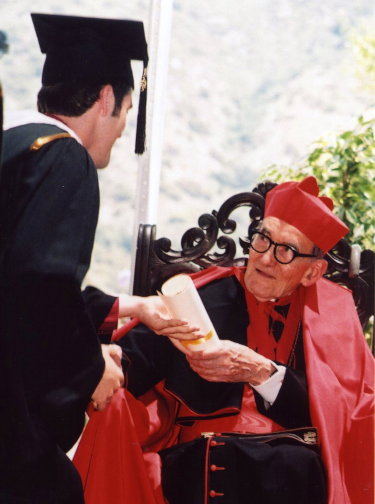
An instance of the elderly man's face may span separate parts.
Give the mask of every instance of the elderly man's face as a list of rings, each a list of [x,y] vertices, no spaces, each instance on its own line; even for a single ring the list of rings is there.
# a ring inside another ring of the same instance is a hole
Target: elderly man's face
[[[252,293],[258,301],[265,301],[273,299],[278,299],[290,295],[300,284],[309,285],[315,282],[321,274],[317,277],[316,265],[319,261],[298,257],[288,264],[281,264],[277,262],[274,256],[274,245],[266,253],[259,253],[250,248],[248,264],[245,274],[245,285],[248,291]],[[277,243],[284,244],[292,247],[301,253],[311,254],[313,249],[313,244],[307,237],[294,227],[281,220],[274,217],[268,217],[264,219],[261,231]]]

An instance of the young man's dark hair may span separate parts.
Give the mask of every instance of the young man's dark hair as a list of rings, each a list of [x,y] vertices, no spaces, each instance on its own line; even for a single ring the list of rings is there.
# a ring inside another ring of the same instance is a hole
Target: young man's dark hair
[[[55,85],[47,86],[43,85],[38,94],[38,101],[37,103],[39,112],[46,114],[60,114],[69,117],[78,117],[82,115],[93,106],[98,99],[104,84],[94,85],[86,85],[74,81],[69,83],[64,82]],[[115,104],[112,115],[117,117],[120,112],[122,103],[124,98],[133,88],[127,82],[119,82],[112,84],[115,100]]]

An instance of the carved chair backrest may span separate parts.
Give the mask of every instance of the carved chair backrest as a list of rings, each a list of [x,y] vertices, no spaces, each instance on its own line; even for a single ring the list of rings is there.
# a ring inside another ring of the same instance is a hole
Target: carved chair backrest
[[[247,262],[246,256],[236,257],[236,243],[230,235],[236,230],[237,223],[230,217],[233,211],[241,207],[249,207],[250,223],[247,236],[239,240],[244,255],[249,253],[249,231],[258,226],[263,217],[266,193],[277,184],[269,182],[259,184],[250,192],[239,193],[226,200],[218,211],[201,215],[198,220],[199,227],[192,228],[185,232],[181,239],[181,251],[171,249],[171,241],[167,238],[156,239],[156,225],[140,224],[135,266],[133,294],[144,296],[156,293],[165,280],[178,273],[190,273],[212,266],[245,266]],[[363,328],[367,325],[369,318],[374,315],[374,263],[375,253],[370,250],[361,250],[358,245],[350,245],[345,238],[324,256],[328,263],[328,269],[325,277],[348,288],[352,291],[358,314]],[[221,249],[222,253],[212,250]]]

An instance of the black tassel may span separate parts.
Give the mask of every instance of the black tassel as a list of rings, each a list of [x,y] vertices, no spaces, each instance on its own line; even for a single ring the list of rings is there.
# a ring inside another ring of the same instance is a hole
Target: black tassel
[[[138,113],[136,134],[135,153],[140,155],[143,154],[146,149],[146,121],[147,99],[147,68],[144,68],[143,75],[141,83],[141,89],[140,93]]]

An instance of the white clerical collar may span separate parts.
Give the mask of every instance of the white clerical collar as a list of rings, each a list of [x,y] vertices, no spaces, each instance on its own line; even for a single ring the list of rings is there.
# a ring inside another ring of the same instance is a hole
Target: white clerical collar
[[[67,132],[81,144],[83,144],[81,140],[75,132],[64,123],[54,118],[45,115],[36,111],[30,110],[20,110],[22,111],[5,112],[4,117],[4,122],[3,129],[6,130],[17,127],[29,124],[49,124],[54,125]]]

